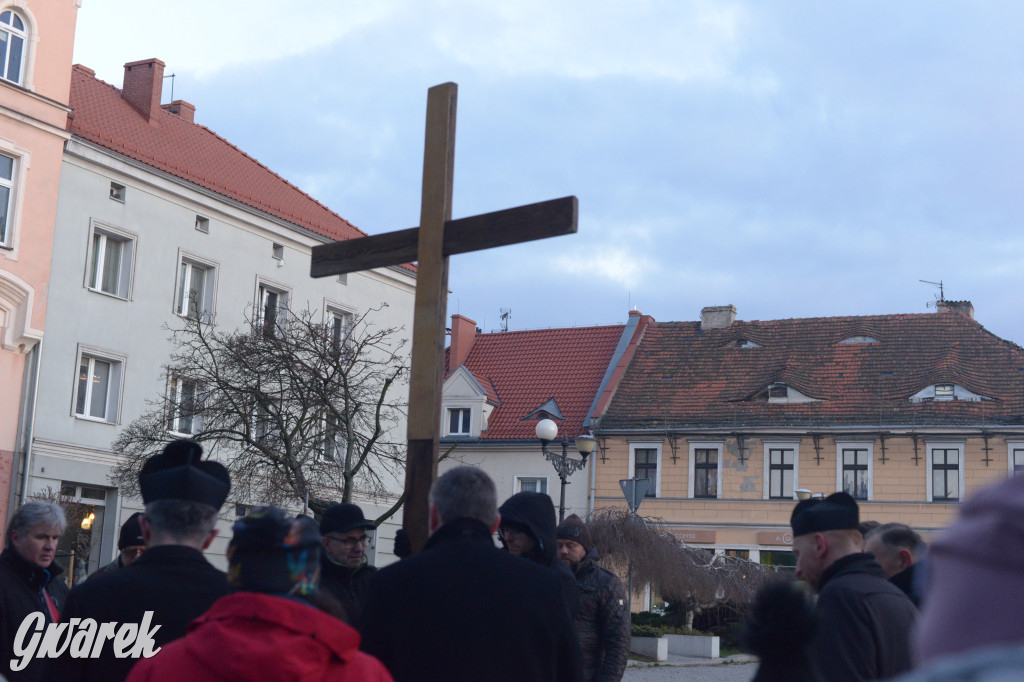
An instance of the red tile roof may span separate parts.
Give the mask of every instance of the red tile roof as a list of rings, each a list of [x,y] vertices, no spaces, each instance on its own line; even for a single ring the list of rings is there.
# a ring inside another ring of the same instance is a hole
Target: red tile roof
[[[536,420],[521,420],[553,397],[566,420],[557,420],[559,436],[566,435],[571,439],[584,432],[583,424],[626,325],[503,332],[477,334],[464,365],[490,394],[492,386],[500,405],[495,408],[488,421],[488,429],[481,434],[482,439],[535,439]]]
[[[942,313],[738,322],[726,329],[702,330],[696,322],[651,323],[600,425],[605,429],[766,426],[1024,424],[1024,349],[989,332],[976,321],[957,313]],[[911,402],[909,397],[935,383],[953,383],[992,400],[973,401],[963,400]],[[762,390],[774,382],[783,383],[820,402],[800,403],[767,403]],[[857,336],[878,339],[878,343],[839,343]],[[736,348],[737,341],[753,341],[759,348]]]
[[[365,236],[364,232],[275,173],[261,163],[210,130],[162,109],[154,113],[155,126],[121,96],[121,90],[96,78],[90,69],[77,65],[72,70],[70,102],[73,111],[69,118],[69,129],[74,136],[130,158],[333,240],[343,240]]]

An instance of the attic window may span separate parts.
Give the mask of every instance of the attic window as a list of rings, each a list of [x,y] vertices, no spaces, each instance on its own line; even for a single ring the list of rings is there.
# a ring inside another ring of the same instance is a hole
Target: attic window
[[[109,193],[109,198],[123,203],[125,200],[126,190],[126,186],[111,181]]]
[[[751,340],[747,339],[738,339],[734,342],[733,346],[737,348],[743,348],[747,349],[752,348],[759,348],[763,346]]]
[[[781,384],[774,384],[768,387],[768,398],[769,402],[780,400],[784,400],[788,398],[788,386]]]
[[[209,233],[209,219],[199,215],[196,215],[195,220],[195,230],[205,233]]]
[[[946,401],[971,401],[975,402],[993,399],[990,397],[975,393],[965,387],[952,383],[942,383],[928,386],[924,388],[909,398],[911,402]]]
[[[937,400],[941,400],[943,399],[948,400],[954,397],[954,384],[936,384],[934,395]]]
[[[272,247],[272,254],[273,258],[279,261],[284,261],[284,246],[275,242]]]
[[[875,344],[879,343],[879,340],[873,337],[867,336],[852,336],[840,341],[840,344]]]

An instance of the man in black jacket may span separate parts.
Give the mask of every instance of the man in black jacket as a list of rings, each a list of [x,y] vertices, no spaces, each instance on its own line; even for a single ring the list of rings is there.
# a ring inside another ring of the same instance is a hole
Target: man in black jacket
[[[162,453],[148,459],[140,471],[139,482],[146,509],[141,524],[148,549],[137,561],[122,569],[89,580],[73,589],[61,614],[61,622],[73,619],[93,619],[98,623],[143,623],[146,612],[152,612],[151,624],[158,627],[151,639],[159,646],[185,635],[189,623],[209,609],[215,601],[231,591],[225,574],[213,567],[201,554],[219,533],[215,528],[218,512],[229,492],[230,482],[228,471],[218,462],[201,461],[202,449],[194,440],[175,440]],[[116,658],[114,642],[106,641],[98,658],[71,658],[69,650],[49,667],[46,679],[68,681],[118,682],[126,678],[137,658]]]
[[[0,673],[12,681],[42,680],[43,661],[35,658],[29,660],[22,670],[14,671],[11,667],[16,636],[25,618],[34,613],[41,613],[45,624],[55,622],[69,590],[60,575],[63,569],[54,562],[58,542],[66,527],[65,516],[60,506],[51,502],[33,501],[21,506],[11,519],[5,540],[5,547],[0,557]],[[23,640],[22,646],[29,643]]]
[[[546,493],[522,492],[514,495],[504,502],[498,510],[500,515],[499,537],[505,548],[512,553],[540,564],[554,570],[559,576],[570,612],[575,620],[581,605],[579,589],[570,569],[558,558],[556,532],[556,516],[552,500]]]
[[[921,582],[915,571],[925,556],[927,545],[919,534],[907,525],[899,523],[888,523],[875,528],[865,536],[864,551],[874,555],[875,559],[883,569],[888,580],[902,590],[919,609],[922,603]]]
[[[119,534],[118,547],[119,552],[117,558],[112,562],[98,569],[89,576],[90,579],[113,572],[130,565],[141,556],[145,549],[145,542],[142,531],[140,518],[144,515],[140,512],[136,512],[129,517],[122,526]]]
[[[885,579],[884,572],[871,555],[862,552],[862,537],[858,529],[859,511],[856,501],[844,491],[822,499],[801,500],[792,512],[793,549],[797,562],[797,577],[803,580],[820,595],[814,612],[819,626],[812,647],[813,663],[820,677],[831,682],[855,682],[893,677],[911,669],[911,630],[918,612],[904,593]]]
[[[369,539],[368,532],[375,528],[374,523],[365,519],[362,511],[356,504],[338,503],[327,509],[320,522],[323,550],[321,554],[321,578],[320,589],[338,601],[344,610],[347,623],[357,626],[362,614],[370,583],[377,569],[369,564],[365,551]]]
[[[497,549],[491,536],[499,524],[494,483],[481,469],[463,466],[448,471],[437,480],[430,494],[429,525],[432,534],[421,553],[379,570],[370,587],[370,594],[361,625],[363,650],[383,661],[397,682],[425,681],[554,682],[583,680],[581,653],[558,578],[551,570]]]
[[[584,658],[585,679],[589,682],[618,682],[624,674],[630,650],[631,622],[626,605],[625,593],[621,581],[611,572],[596,564],[598,554],[585,523],[575,514],[568,516],[557,528],[558,557],[570,567],[579,586],[581,605],[575,619],[576,630]]]

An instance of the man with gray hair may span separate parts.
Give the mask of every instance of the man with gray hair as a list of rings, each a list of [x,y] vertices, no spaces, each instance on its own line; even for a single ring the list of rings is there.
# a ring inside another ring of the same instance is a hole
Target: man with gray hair
[[[61,614],[63,619],[93,619],[98,623],[142,623],[148,612],[152,612],[151,623],[159,627],[151,637],[157,647],[184,636],[190,622],[208,610],[215,601],[231,591],[226,575],[212,566],[202,555],[219,532],[215,528],[219,510],[231,489],[227,469],[216,461],[201,460],[203,449],[196,441],[180,439],[169,443],[161,454],[148,458],[140,471],[139,482],[146,512],[140,521],[147,550],[138,560],[120,570],[91,579],[73,589]],[[115,656],[115,646],[103,646],[99,658],[72,658],[69,651],[50,666],[47,679],[69,681],[117,682],[126,679],[137,658]]]
[[[873,529],[865,536],[864,551],[874,555],[876,561],[883,569],[888,580],[903,591],[919,609],[921,605],[921,581],[916,574],[916,568],[925,556],[927,545],[919,534],[907,525],[899,523],[887,523]]]
[[[54,562],[58,542],[66,527],[66,518],[60,506],[50,502],[34,501],[23,504],[11,518],[5,539],[5,546],[0,557],[0,669],[12,680],[43,680],[41,660],[32,660],[24,670],[15,673],[8,664],[14,657],[14,646],[17,633],[26,617],[37,612],[41,612],[46,623],[56,622],[69,590],[60,575],[63,569]]]
[[[499,550],[492,539],[500,520],[494,482],[479,468],[464,466],[449,470],[436,481],[430,495],[429,524],[431,535],[422,552],[379,571],[373,581],[361,628],[363,650],[380,659],[398,682],[449,680],[530,681],[583,680],[582,658],[558,575],[543,566]]]

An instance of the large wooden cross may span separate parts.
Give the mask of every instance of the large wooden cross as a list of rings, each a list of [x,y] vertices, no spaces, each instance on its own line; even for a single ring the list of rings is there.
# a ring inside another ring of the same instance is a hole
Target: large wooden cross
[[[444,83],[428,90],[420,227],[317,246],[312,249],[311,277],[324,277],[417,261],[418,266],[415,298],[408,421],[408,443],[403,524],[415,552],[420,551],[428,536],[428,493],[436,474],[440,435],[448,269],[448,256],[577,232],[578,203],[574,196],[456,220],[451,219],[457,91],[456,83]]]

